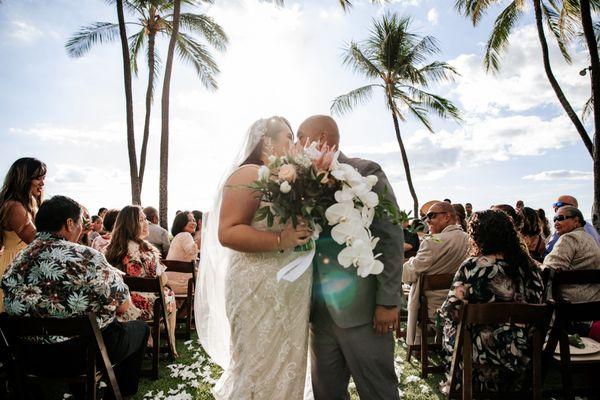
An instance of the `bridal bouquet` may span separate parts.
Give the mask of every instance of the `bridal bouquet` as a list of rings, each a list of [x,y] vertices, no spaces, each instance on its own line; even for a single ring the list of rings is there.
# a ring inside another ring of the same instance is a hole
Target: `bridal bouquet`
[[[314,242],[322,231],[322,227],[326,224],[333,226],[331,233],[333,240],[339,244],[345,244],[345,248],[338,254],[338,262],[345,268],[352,266],[357,267],[357,274],[362,277],[383,272],[383,263],[377,259],[381,254],[374,255],[374,249],[380,239],[371,235],[370,226],[375,216],[383,213],[393,216],[397,215],[396,207],[383,196],[382,200],[372,189],[378,180],[374,175],[364,177],[350,165],[338,162],[339,151],[314,143],[307,147],[292,147],[285,156],[278,157],[270,156],[268,164],[260,167],[257,180],[248,187],[261,193],[261,200],[270,204],[259,208],[255,216],[255,220],[266,220],[270,228],[276,220],[284,225],[289,221],[296,227],[299,215],[309,224],[314,233],[311,241],[295,251],[313,250]]]

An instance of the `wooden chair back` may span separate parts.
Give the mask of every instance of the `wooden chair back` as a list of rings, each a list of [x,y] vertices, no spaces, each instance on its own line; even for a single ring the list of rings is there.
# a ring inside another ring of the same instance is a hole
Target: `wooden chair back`
[[[116,400],[122,398],[108,354],[94,313],[79,317],[63,318],[15,317],[4,313],[0,315],[0,330],[3,350],[8,352],[8,361],[14,383],[13,387],[18,398],[27,398],[26,383],[30,380],[59,380],[67,382],[80,382],[85,383],[85,399],[96,399],[96,386],[100,378],[97,369],[97,353],[100,357],[102,370],[108,378],[108,384]],[[65,358],[70,359],[84,358],[85,367],[80,371],[55,368],[56,360],[44,360],[37,357],[26,356],[26,354],[37,354],[36,349],[57,347],[62,344],[43,344],[26,339],[31,337],[47,338],[51,336],[60,336],[72,339],[76,338],[85,348],[84,355],[78,350],[73,350],[73,354],[65,354]]]
[[[545,365],[549,365],[553,358],[556,345],[560,345],[560,356],[561,372],[564,395],[566,399],[574,399],[574,394],[572,378],[573,362],[570,351],[568,336],[568,328],[571,322],[593,321],[600,320],[600,301],[593,301],[577,303],[568,302],[563,297],[562,289],[564,285],[600,284],[600,270],[556,270],[547,268],[547,283],[551,287],[552,295],[556,303],[556,315],[544,353]],[[591,362],[585,362],[586,366],[590,364],[600,364],[600,360]]]
[[[171,359],[174,360],[175,348],[168,333],[168,319],[166,302],[163,290],[163,286],[160,281],[160,277],[148,278],[128,276],[123,276],[124,283],[129,287],[130,292],[154,293],[157,297],[153,305],[153,314],[154,316],[152,321],[147,321],[150,327],[153,341],[151,378],[155,380],[159,379],[159,361],[161,349],[160,345],[161,331],[161,323],[163,321],[167,339],[167,351]]]
[[[196,276],[197,262],[194,261],[186,262],[170,260],[162,260],[163,264],[167,267],[167,271],[192,274],[191,275],[187,282],[187,293],[183,296],[175,296],[179,299],[184,299],[183,303],[180,308],[186,312],[178,312],[177,324],[183,323],[185,327],[183,338],[188,341],[191,336],[191,330],[193,318],[193,309],[195,288]],[[184,315],[183,317],[179,317],[179,315]]]

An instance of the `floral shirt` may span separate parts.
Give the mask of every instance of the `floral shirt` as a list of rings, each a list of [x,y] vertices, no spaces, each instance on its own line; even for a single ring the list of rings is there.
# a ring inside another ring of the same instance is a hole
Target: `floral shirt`
[[[508,265],[504,260],[493,257],[482,256],[469,258],[463,263],[455,275],[453,283],[446,299],[440,310],[444,325],[443,347],[446,354],[447,381],[441,390],[447,392],[449,384],[449,372],[460,315],[460,311],[465,303],[517,302],[540,303],[542,298],[543,286],[538,270],[532,265],[520,267],[518,271],[519,280],[515,281],[509,277],[505,271]],[[475,391],[498,391],[507,386],[519,391],[526,376],[525,372],[531,361],[531,342],[528,328],[504,324],[472,327],[472,354],[474,367],[473,376],[473,386]],[[524,268],[530,268],[533,278],[527,280]],[[460,382],[460,370],[456,382]]]
[[[1,285],[5,295],[4,304],[6,312],[11,315],[66,318],[96,312],[99,327],[103,328],[114,320],[117,308],[129,298],[129,291],[122,278],[122,273],[110,265],[101,253],[88,247],[71,242],[62,237],[46,232],[39,232],[33,241],[12,261],[2,279]],[[65,338],[53,337],[48,341],[57,342],[65,340]]]

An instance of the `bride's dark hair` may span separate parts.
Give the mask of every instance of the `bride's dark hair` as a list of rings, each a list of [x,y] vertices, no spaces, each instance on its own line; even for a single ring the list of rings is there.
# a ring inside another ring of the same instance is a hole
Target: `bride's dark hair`
[[[254,164],[257,165],[263,165],[261,158],[264,148],[264,138],[267,137],[273,139],[278,132],[276,123],[281,122],[288,126],[291,132],[293,132],[291,125],[287,119],[283,117],[279,116],[274,116],[266,119],[266,131],[252,151],[249,155],[241,164],[242,165]]]

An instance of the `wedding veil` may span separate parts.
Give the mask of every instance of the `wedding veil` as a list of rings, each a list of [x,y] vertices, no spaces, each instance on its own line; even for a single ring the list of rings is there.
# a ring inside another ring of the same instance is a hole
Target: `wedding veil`
[[[214,362],[226,370],[230,360],[230,328],[225,305],[225,279],[231,258],[231,251],[220,244],[218,234],[220,209],[224,185],[233,172],[249,157],[267,131],[269,119],[260,119],[252,125],[245,136],[237,154],[232,163],[225,172],[218,187],[212,208],[208,213],[204,213],[202,228],[201,253],[199,271],[197,275],[195,294],[194,315],[198,337],[204,349]]]

